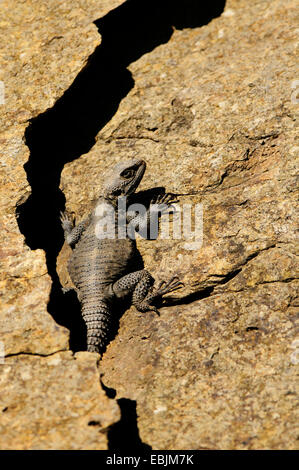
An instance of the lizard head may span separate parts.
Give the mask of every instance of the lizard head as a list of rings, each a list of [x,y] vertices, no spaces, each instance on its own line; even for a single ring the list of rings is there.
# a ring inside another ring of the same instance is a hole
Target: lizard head
[[[139,184],[144,174],[146,168],[146,164],[143,160],[133,159],[132,160],[120,162],[114,166],[112,170],[110,170],[105,179],[106,181],[104,185],[104,196],[109,198],[113,197],[122,196],[126,196],[131,194],[135,191]]]

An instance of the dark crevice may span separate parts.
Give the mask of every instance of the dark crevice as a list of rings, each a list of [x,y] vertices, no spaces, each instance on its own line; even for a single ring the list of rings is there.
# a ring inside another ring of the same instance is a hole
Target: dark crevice
[[[227,283],[235,277],[243,270],[239,268],[223,276],[223,278],[216,283],[218,284],[213,285],[192,293],[180,298],[169,298],[162,301],[162,306],[164,306],[186,305],[202,299],[210,297],[213,293],[216,287]]]
[[[234,270],[223,276],[223,278],[218,281],[217,285],[222,285],[227,283],[237,276],[242,270],[241,268],[238,268]]]
[[[212,286],[195,292],[191,293],[186,296],[179,298],[171,297],[173,298],[166,298],[162,301],[162,305],[163,307],[180,305],[187,305],[196,301],[201,300],[210,296],[214,290],[214,286]]]
[[[246,332],[253,331],[257,331],[260,329],[258,327],[250,326],[252,327],[247,327],[246,330]]]
[[[101,426],[101,422],[99,421],[92,420],[88,422],[88,426]]]
[[[245,265],[250,261],[258,256],[259,256],[259,254],[263,252],[276,247],[276,245],[277,244],[273,243],[271,245],[264,247],[266,248],[259,249],[254,252],[247,257],[240,266],[244,266]]]
[[[290,278],[281,279],[266,281],[259,282],[255,285],[262,285],[276,283],[288,283],[299,279],[295,277],[292,277]]]
[[[116,397],[116,390],[112,388],[108,387],[103,383],[102,379],[102,375],[101,374],[100,381],[101,386],[105,393],[108,398],[113,399]]]
[[[6,355],[5,354],[5,358],[21,356],[32,356],[39,357],[43,358],[44,356],[46,358],[61,352],[65,352],[67,350],[63,349],[62,350],[58,350],[51,353],[45,354],[40,353],[30,352],[23,351],[15,353],[10,353]]]
[[[41,249],[45,251],[48,272],[52,279],[52,288],[48,310],[57,323],[70,329],[71,335],[70,346],[73,351],[83,350],[87,348],[83,339],[84,325],[80,316],[80,308],[75,293],[62,294],[60,282],[56,270],[56,260],[64,240],[59,218],[59,213],[65,209],[65,196],[59,188],[61,173],[65,164],[73,161],[89,151],[95,143],[98,132],[109,122],[116,112],[121,101],[134,86],[134,81],[127,66],[158,46],[169,41],[174,29],[193,28],[206,24],[222,13],[226,0],[216,0],[209,2],[200,2],[196,0],[128,0],[103,17],[95,21],[103,41],[90,56],[86,65],[79,73],[70,87],[57,101],[54,106],[30,121],[25,133],[25,142],[30,151],[29,160],[24,166],[32,192],[26,202],[18,205],[16,212],[20,231],[25,237],[25,241],[31,249]]]
[[[136,401],[124,398],[116,400],[121,410],[121,417],[120,421],[111,426],[107,433],[108,441],[108,449],[115,451],[126,451],[133,450],[136,452],[143,452],[150,451],[152,448],[148,445],[143,443],[140,438],[137,422]]]
[[[48,307],[48,311],[57,323],[69,329],[70,332],[69,347],[74,352],[87,350],[86,327],[81,314],[81,308],[75,290],[71,290],[65,293],[63,293],[56,271],[52,276],[52,282],[53,280]]]
[[[108,443],[108,450],[119,451],[125,451],[132,450],[142,452],[150,451],[152,448],[148,445],[143,443],[140,438],[137,421],[136,401],[125,398],[116,399],[121,411],[121,416],[120,420],[109,428],[107,433]],[[114,399],[116,395],[116,390],[105,385],[102,380],[102,374],[100,378],[100,383],[108,398]]]

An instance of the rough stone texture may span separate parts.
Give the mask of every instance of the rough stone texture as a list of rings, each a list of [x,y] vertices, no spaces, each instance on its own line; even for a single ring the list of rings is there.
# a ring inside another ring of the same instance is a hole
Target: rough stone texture
[[[1,79],[5,86],[5,105],[1,104],[1,215],[1,282],[2,292],[1,331],[5,336],[5,352],[9,355],[0,366],[1,426],[1,448],[83,448],[98,449],[107,447],[105,434],[97,432],[120,419],[115,402],[106,398],[99,386],[99,372],[104,373],[103,382],[117,391],[117,398],[125,397],[137,401],[138,425],[142,441],[156,449],[298,449],[298,378],[295,374],[299,360],[296,324],[298,309],[298,268],[296,228],[296,163],[299,147],[296,137],[298,105],[296,55],[298,44],[296,25],[297,2],[293,0],[228,0],[223,14],[203,27],[174,30],[170,40],[139,57],[133,53],[129,68],[135,83],[112,118],[97,135],[95,144],[89,153],[65,166],[61,182],[68,209],[80,217],[90,209],[90,201],[98,194],[103,171],[120,159],[137,156],[146,160],[149,166],[141,188],[161,186],[179,194],[181,203],[203,203],[203,246],[195,250],[186,250],[186,240],[138,241],[146,266],[158,280],[178,272],[187,287],[160,309],[161,315],[139,314],[132,308],[121,318],[118,335],[110,345],[97,372],[95,355],[80,353],[74,358],[70,352],[57,352],[68,348],[69,331],[56,324],[46,310],[51,284],[42,250],[30,250],[18,228],[15,212],[31,193],[23,166],[30,154],[24,142],[24,133],[30,119],[50,108],[72,83],[100,41],[100,36],[92,22],[119,5],[121,1],[13,1],[3,0],[0,8],[1,52]],[[126,74],[116,68],[119,89],[125,86]],[[65,268],[65,255],[60,257],[59,273]],[[87,426],[90,421],[102,421],[100,426]],[[111,91],[111,100],[120,91]]]
[[[9,1],[2,1],[0,13],[1,39],[1,72],[0,79],[4,85],[4,97],[1,101],[1,214],[3,214],[1,225],[1,273],[3,312],[1,316],[1,331],[6,335],[5,348],[6,352],[28,351],[46,353],[67,347],[68,335],[55,325],[51,318],[46,312],[47,295],[51,285],[45,265],[44,253],[39,250],[33,252],[25,245],[19,231],[15,215],[17,204],[21,204],[30,195],[30,190],[23,167],[29,156],[28,148],[24,145],[23,137],[28,120],[51,106],[60,95],[70,84],[99,40],[96,29],[83,14],[78,1],[74,8],[67,2],[40,2],[36,1],[22,2],[14,1],[14,8]],[[78,26],[81,31],[79,36],[74,29],[78,21],[73,19],[81,13],[81,19]]]
[[[181,203],[203,203],[203,246],[196,250],[186,250],[185,240],[138,241],[146,266],[157,279],[167,278],[173,273],[179,273],[187,287],[161,309],[160,319],[152,313],[141,315],[132,308],[122,317],[117,337],[109,346],[101,364],[105,384],[117,390],[117,396],[137,400],[138,424],[142,441],[157,449],[298,449],[298,415],[296,411],[298,383],[295,373],[298,366],[298,331],[296,327],[298,308],[298,288],[296,168],[299,147],[296,138],[298,104],[292,84],[298,77],[295,56],[298,43],[295,25],[296,1],[238,1],[229,0],[223,14],[204,27],[174,32],[170,41],[158,47],[129,66],[136,85],[121,103],[117,113],[98,135],[96,144],[90,152],[64,168],[61,187],[66,195],[68,209],[81,216],[89,210],[91,200],[98,194],[104,169],[121,159],[137,156],[146,160],[148,167],[141,189],[162,186],[181,195]]]
[[[91,450],[106,449],[107,443],[107,430],[111,424],[119,420],[120,414],[117,403],[107,398],[100,385],[97,365],[98,355],[84,352],[77,353],[73,358],[72,353],[68,351],[42,358],[37,356],[23,355],[7,358],[5,364],[1,365],[2,371],[0,378],[1,388],[0,398],[1,418],[0,424],[1,436],[0,448],[21,450],[66,449],[74,450],[83,449]]]
[[[0,11],[0,86],[1,204],[0,261],[1,311],[0,318],[1,344],[0,354],[10,355],[24,353],[47,355],[69,348],[69,331],[55,323],[47,311],[51,281],[47,271],[44,252],[39,249],[32,251],[24,242],[24,238],[20,233],[16,218],[16,208],[26,200],[30,193],[30,189],[23,166],[30,155],[24,140],[24,132],[29,120],[53,105],[57,99],[70,85],[83,66],[87,59],[101,39],[92,21],[121,2],[114,1],[89,1],[87,12],[83,1],[10,1],[2,0]],[[34,403],[33,396],[37,393],[42,393],[43,382],[47,381],[50,388],[50,374],[47,380],[46,359],[37,356],[33,358],[20,356],[9,360],[13,382],[7,382],[4,378],[6,364],[0,363],[1,396],[6,400],[11,392],[16,409],[21,410],[20,397],[24,393],[24,400],[32,403],[24,414],[14,411],[13,424],[11,413],[0,415],[1,435],[1,448],[17,448],[47,447],[46,437],[52,447],[57,445],[54,428],[50,433],[51,425],[63,419],[65,411],[62,407],[52,408],[56,400],[61,400],[65,389],[63,367],[60,371],[59,385],[51,387],[51,402],[45,403],[46,414],[39,413],[39,425],[43,430],[39,436],[42,441],[28,436],[37,431],[31,422],[32,412],[43,404]],[[78,438],[74,440],[74,447],[106,448],[106,439],[101,434],[96,445],[96,432],[84,425],[82,419],[75,419],[67,424],[59,425],[61,430],[68,430],[73,437],[78,432]],[[23,359],[29,374],[31,367],[34,380],[26,383],[26,392],[22,391],[23,381],[20,374],[14,374],[16,367],[21,368]],[[109,405],[95,385],[90,395],[92,400],[99,399],[98,407],[103,403],[109,417]],[[78,380],[85,369],[72,365],[74,359],[67,354],[62,361],[79,374],[74,380]],[[80,390],[72,390],[69,386],[70,402],[76,398],[80,404]],[[64,436],[61,442],[61,448],[72,446],[70,437]],[[97,375],[94,371],[89,378],[91,384]],[[84,416],[85,404],[77,415]],[[111,416],[109,424],[118,419],[116,415]],[[36,214],[36,224],[40,219],[40,214]],[[116,406],[111,402],[111,410]],[[63,436],[58,430],[57,435]]]

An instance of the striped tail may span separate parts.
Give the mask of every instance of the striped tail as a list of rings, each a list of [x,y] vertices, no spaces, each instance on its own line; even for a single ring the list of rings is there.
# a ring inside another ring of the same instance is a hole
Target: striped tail
[[[82,316],[85,322],[87,329],[87,351],[92,352],[103,353],[109,341],[109,335],[111,328],[111,312],[109,308],[105,302],[97,300],[96,302],[89,301],[85,301],[82,306]]]

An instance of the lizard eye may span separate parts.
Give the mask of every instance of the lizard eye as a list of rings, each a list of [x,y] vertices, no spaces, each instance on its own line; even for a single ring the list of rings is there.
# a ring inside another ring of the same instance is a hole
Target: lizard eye
[[[126,179],[132,178],[135,174],[135,171],[132,169],[127,169],[125,170],[121,173],[121,176]]]

